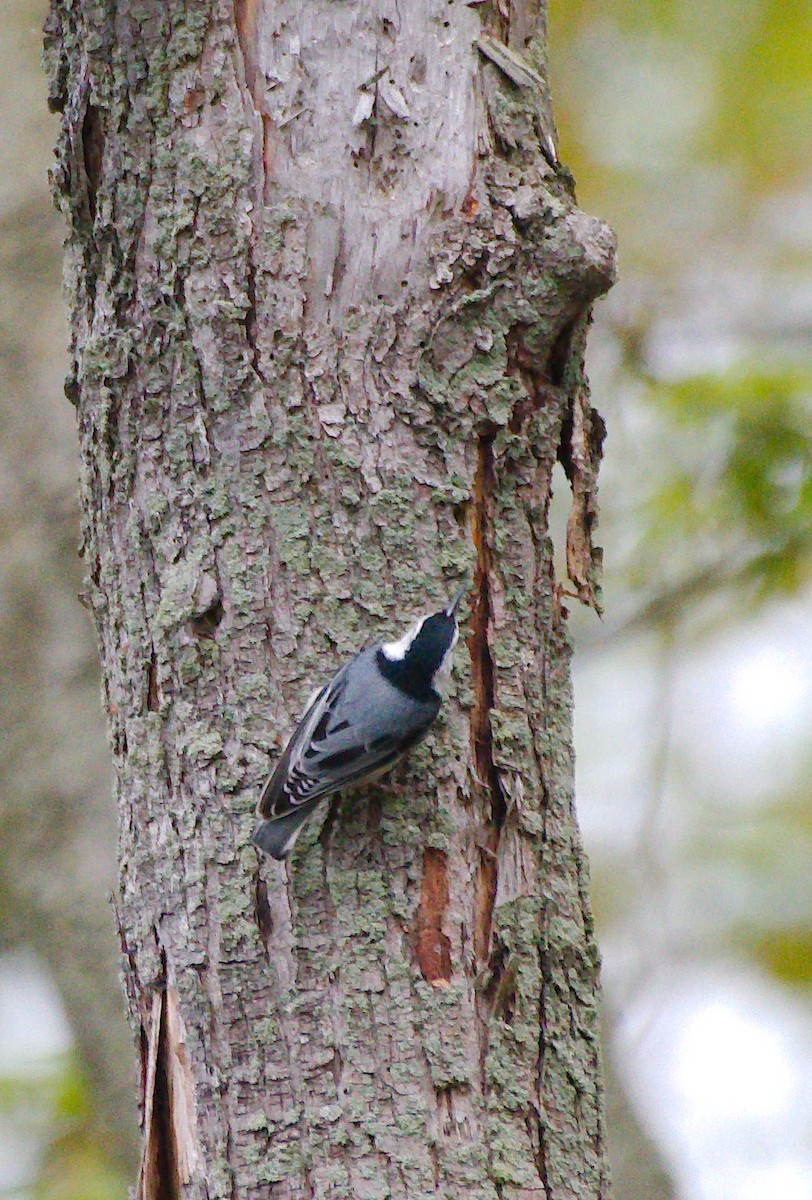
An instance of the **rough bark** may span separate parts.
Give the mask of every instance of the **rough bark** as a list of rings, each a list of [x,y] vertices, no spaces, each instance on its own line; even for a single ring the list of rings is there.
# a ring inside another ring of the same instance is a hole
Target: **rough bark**
[[[145,1154],[138,1195],[153,1197],[603,1197],[607,1195],[597,1018],[598,962],[572,795],[569,648],[545,525],[553,466],[560,459],[573,487],[568,570],[580,598],[594,601],[594,482],[602,426],[588,403],[582,356],[590,303],[612,282],[613,246],[608,230],[576,209],[566,173],[551,163],[543,14],[530,2],[503,9],[427,0],[412,5],[124,0],[114,5],[55,0],[48,31],[52,105],[64,114],[54,186],[69,220],[67,262],[74,372],[67,389],[79,407],[87,594],[97,616],[120,809],[120,913],[127,993],[142,1058]],[[342,797],[302,839],[289,866],[260,861],[249,842],[258,789],[308,692],[348,655],[443,597],[465,570],[474,578],[466,643],[437,732],[387,781]]]

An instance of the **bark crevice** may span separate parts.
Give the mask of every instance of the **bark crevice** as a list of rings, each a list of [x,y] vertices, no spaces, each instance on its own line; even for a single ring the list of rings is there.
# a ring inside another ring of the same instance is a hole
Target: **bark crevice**
[[[255,918],[259,934],[267,958],[269,954],[269,946],[274,930],[273,916],[269,902],[267,885],[258,869],[255,881]]]
[[[181,1186],[172,1119],[168,1059],[166,1008],[166,992],[162,986],[153,990],[149,1028],[145,1038],[146,1061],[143,1065],[145,1080],[143,1153],[136,1200],[181,1200]]]
[[[87,197],[91,223],[95,220],[97,195],[101,182],[103,157],[105,140],[101,111],[97,106],[88,103],[82,123],[81,134],[83,157],[87,188]]]
[[[142,1024],[142,1068],[144,1076],[143,1148],[136,1200],[182,1200],[185,1186],[200,1167],[195,1086],[186,1049],[186,1038],[177,990],[166,979],[167,964],[165,951],[160,949],[161,978],[156,981],[148,1001],[149,1015],[145,1039]]]
[[[477,781],[487,792],[489,803],[489,821],[498,833],[503,826],[507,811],[505,796],[493,755],[493,736],[491,717],[496,702],[494,668],[489,639],[489,627],[492,615],[491,580],[494,567],[491,545],[491,500],[496,484],[494,470],[494,432],[484,432],[479,435],[477,445],[477,462],[471,512],[471,532],[476,556],[472,592],[473,598],[468,646],[471,661],[474,701],[470,716],[472,752]]]
[[[479,855],[474,886],[474,949],[478,962],[487,962],[490,946],[492,914],[498,884],[497,848],[507,811],[505,795],[493,754],[493,735],[491,716],[496,700],[493,662],[489,641],[489,627],[492,615],[491,582],[493,563],[491,544],[491,500],[495,486],[493,445],[495,432],[479,433],[477,445],[477,461],[472,500],[469,516],[475,553],[470,629],[468,644],[471,663],[474,703],[470,713],[472,755],[475,778],[486,797],[488,809],[479,844]]]

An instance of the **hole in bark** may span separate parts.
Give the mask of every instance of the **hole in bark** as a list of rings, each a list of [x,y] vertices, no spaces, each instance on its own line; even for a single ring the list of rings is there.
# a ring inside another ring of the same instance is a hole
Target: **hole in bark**
[[[572,447],[573,421],[572,404],[570,403],[566,409],[562,423],[561,432],[557,452],[557,460],[561,465],[568,480],[571,485],[574,474],[574,466],[572,460]]]
[[[424,979],[431,983],[448,982],[451,977],[450,941],[441,928],[448,903],[447,858],[443,852],[431,847],[425,847],[423,855],[423,874],[416,926],[416,952],[419,966]]]
[[[410,79],[415,84],[422,85],[425,81],[427,69],[427,57],[422,53],[418,53],[410,59],[411,64]]]
[[[547,374],[550,381],[556,387],[563,387],[567,364],[570,357],[571,341],[576,321],[571,321],[562,329],[551,348],[547,365]],[[572,395],[564,414],[557,453],[557,459],[563,468],[568,480],[572,485],[575,469],[572,458],[573,419]]]
[[[469,518],[470,501],[466,500],[452,505],[452,513],[455,520],[461,528],[466,528],[468,524]]]
[[[274,925],[268,898],[267,886],[259,873],[257,873],[255,884],[255,918],[260,937],[267,956],[269,943],[273,933]]]
[[[574,320],[567,323],[562,329],[555,340],[551,348],[547,365],[547,375],[551,383],[557,387],[563,386],[566,369],[570,354],[570,348],[572,336],[576,321]]]
[[[488,278],[487,271],[487,254],[483,253],[469,266],[463,272],[461,278],[462,285],[467,289],[471,291],[479,290],[485,286]],[[473,215],[473,211],[469,214],[463,213],[463,215]]]
[[[159,692],[157,678],[157,659],[153,649],[147,671],[147,707],[149,712],[157,712],[159,709]]]
[[[101,120],[100,110],[95,106],[88,104],[82,126],[82,137],[83,155],[87,186],[88,203],[91,221],[95,219],[96,211],[96,199],[101,179],[104,144],[104,133]]]
[[[224,609],[219,597],[202,612],[193,616],[189,622],[192,632],[199,638],[213,639],[217,628],[224,617]]]

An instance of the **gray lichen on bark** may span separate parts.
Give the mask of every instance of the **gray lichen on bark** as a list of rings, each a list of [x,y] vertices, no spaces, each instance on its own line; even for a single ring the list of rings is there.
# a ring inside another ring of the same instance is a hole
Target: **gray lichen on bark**
[[[576,208],[566,172],[548,163],[549,97],[513,82],[475,48],[481,32],[505,42],[544,79],[543,16],[530,4],[506,10],[427,0],[415,5],[123,0],[115,5],[55,1],[47,30],[52,105],[64,114],[53,185],[69,222],[66,274],[72,314],[73,379],[80,433],[87,594],[96,612],[120,810],[120,900],[127,994],[142,1056],[146,1114],[141,1196],[268,1196],[581,1198],[607,1196],[597,1019],[598,961],[573,803],[569,648],[546,522],[553,466],[561,460],[574,490],[567,559],[576,593],[595,604],[594,489],[602,428],[589,403],[582,356],[590,305],[613,279],[612,235]],[[336,801],[304,837],[290,866],[259,862],[249,840],[258,788],[308,691],[350,653],[436,600],[466,571],[474,579],[466,642],[437,731],[389,779]]]

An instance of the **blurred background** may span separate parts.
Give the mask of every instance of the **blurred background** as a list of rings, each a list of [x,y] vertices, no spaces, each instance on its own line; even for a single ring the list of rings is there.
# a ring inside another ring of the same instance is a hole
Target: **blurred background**
[[[621,281],[596,312],[589,357],[594,397],[609,426],[601,490],[606,616],[574,611],[579,808],[590,859],[605,974],[611,1149],[619,1200],[812,1200],[812,363],[812,6],[792,0],[551,1],[551,65],[562,156],[577,178],[581,205],[611,221],[621,240]],[[135,1162],[133,1050],[117,989],[115,920],[106,896],[113,884],[115,833],[92,626],[80,604],[74,415],[62,392],[67,338],[60,294],[61,227],[46,187],[55,129],[38,63],[44,2],[4,0],[0,15],[0,688],[0,1200],[124,1200]],[[562,545],[567,490],[562,474],[553,530]]]

